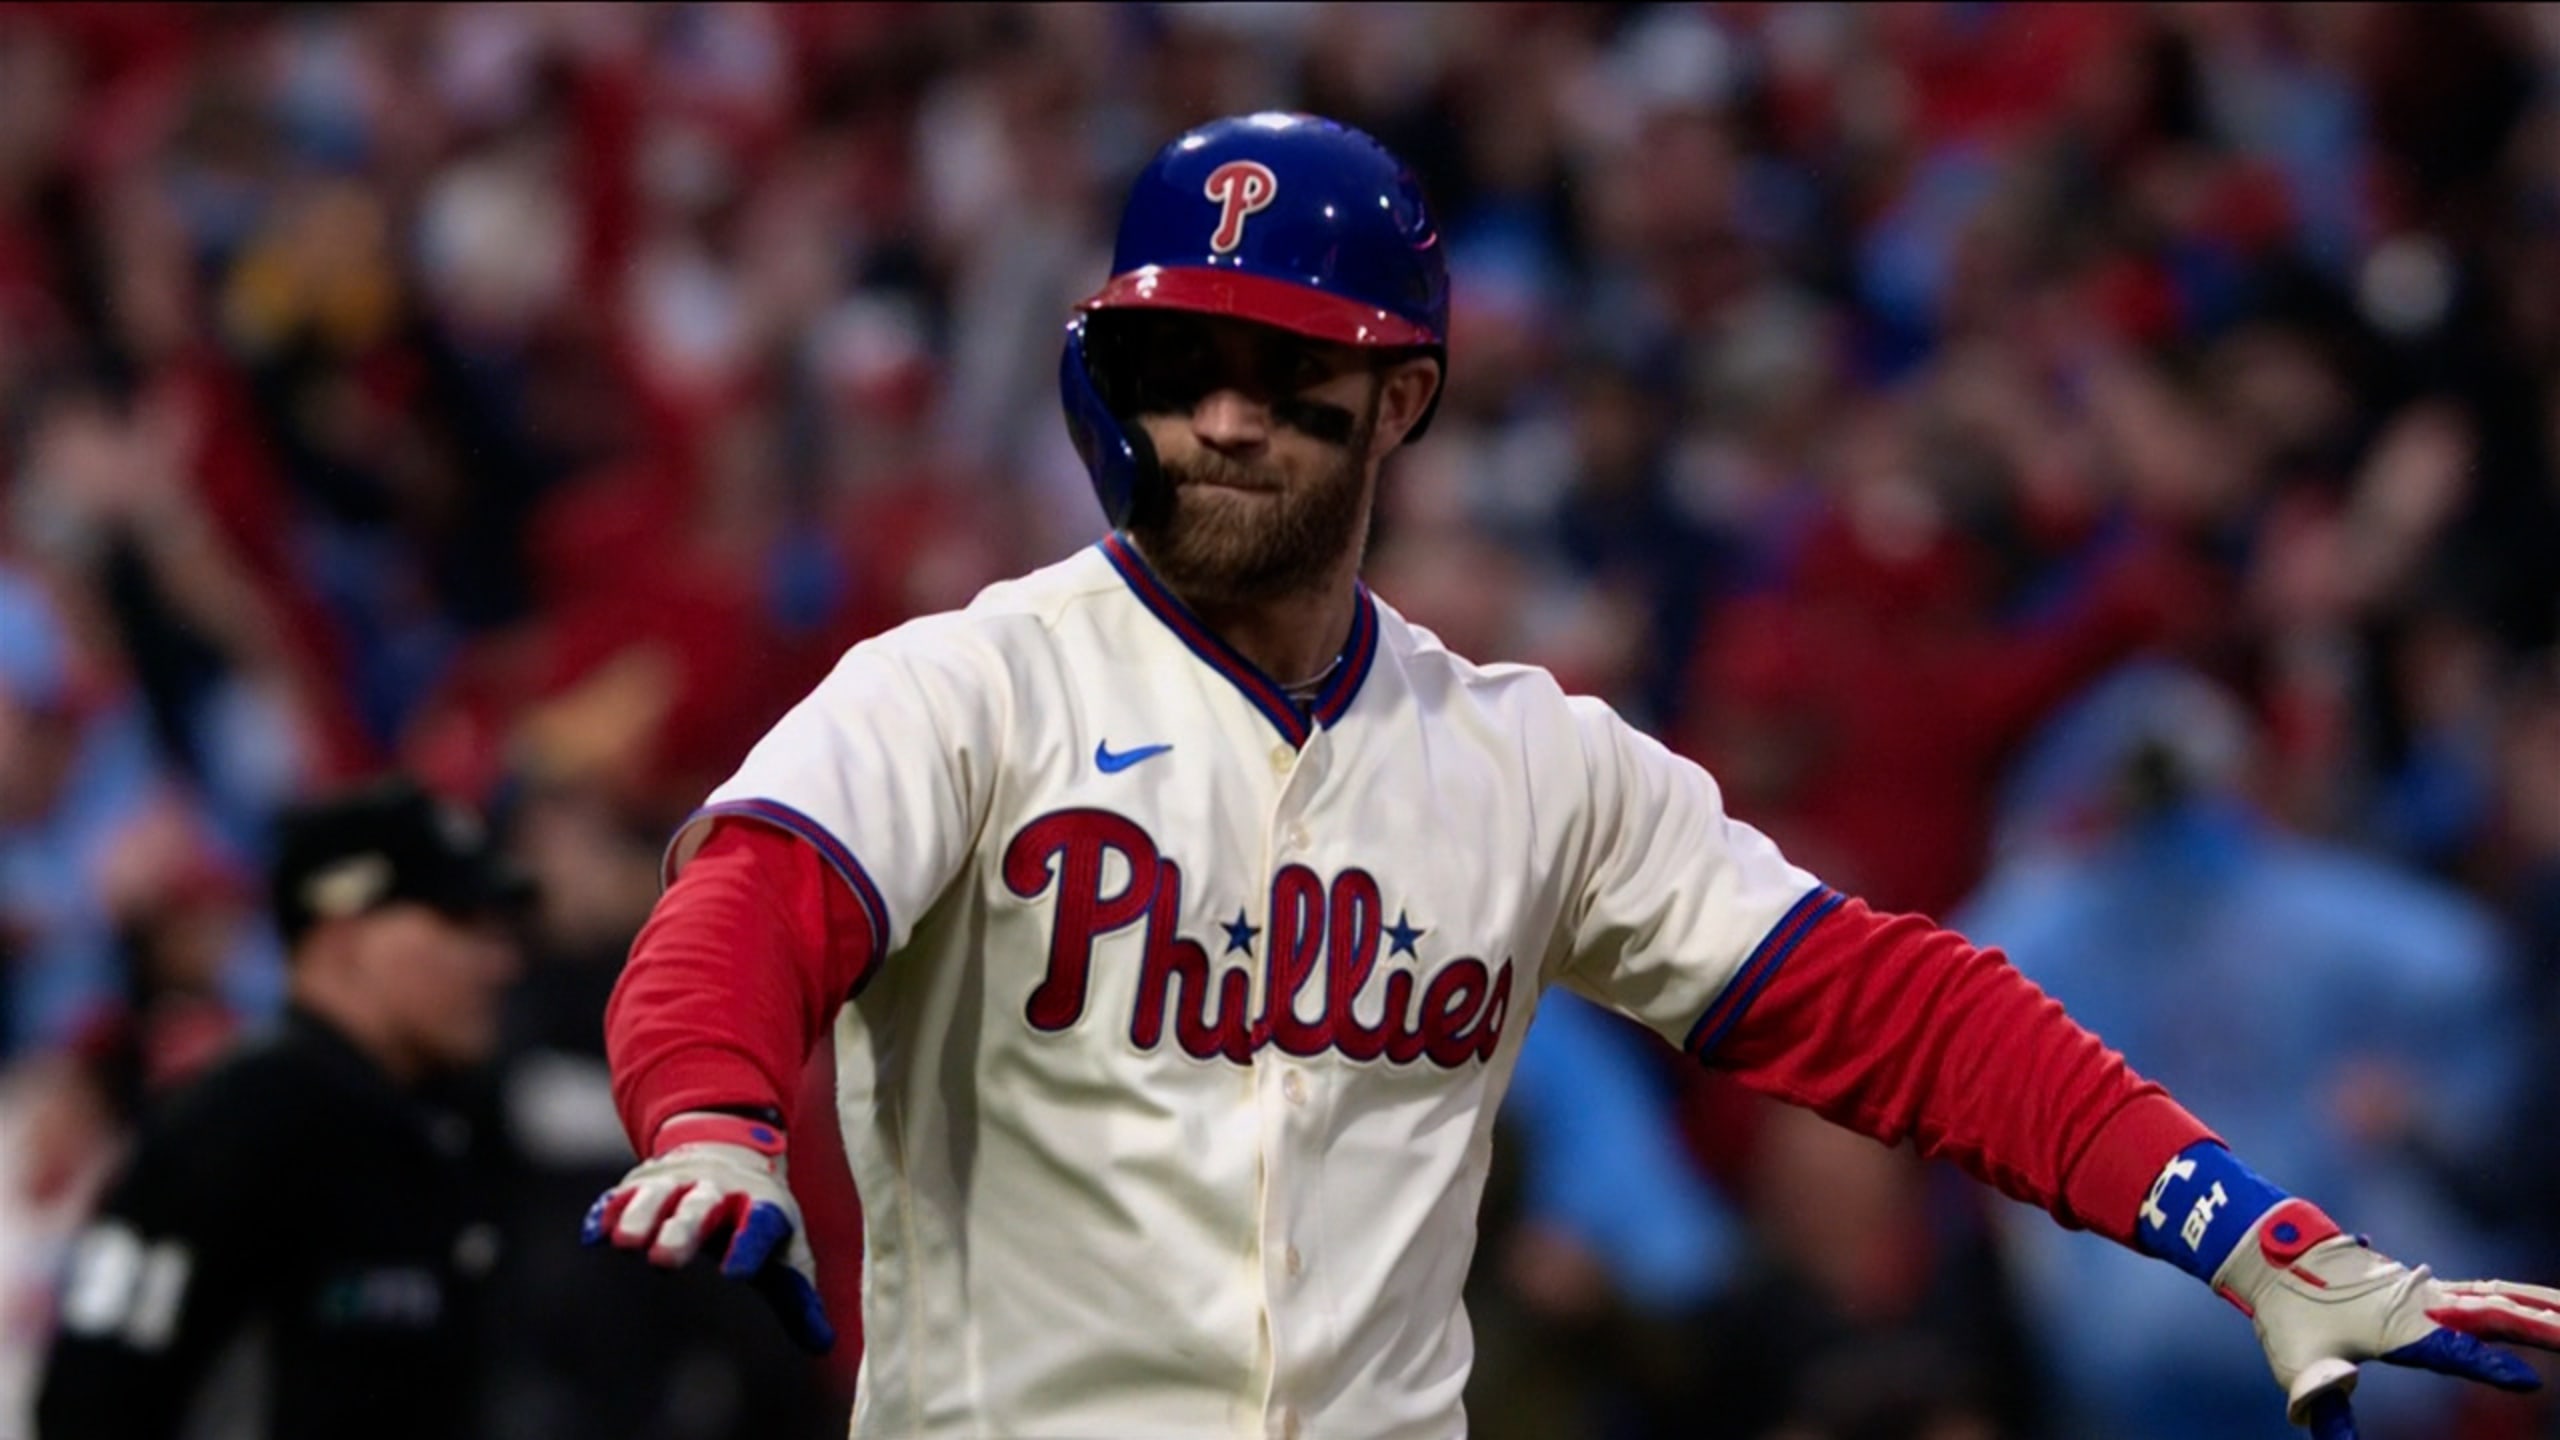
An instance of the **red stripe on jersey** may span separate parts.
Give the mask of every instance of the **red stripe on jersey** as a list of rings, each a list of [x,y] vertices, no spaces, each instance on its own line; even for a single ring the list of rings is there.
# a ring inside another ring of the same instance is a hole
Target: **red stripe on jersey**
[[[1882,914],[1852,898],[1810,929],[1710,1058],[1754,1090],[1803,1106],[1890,1145],[1915,1137],[1922,1155],[1947,1159],[2014,1198],[2042,1206],[2064,1223],[2129,1243],[2151,1179],[2172,1155],[2211,1133],[1994,951],[1981,948],[1919,916]]]

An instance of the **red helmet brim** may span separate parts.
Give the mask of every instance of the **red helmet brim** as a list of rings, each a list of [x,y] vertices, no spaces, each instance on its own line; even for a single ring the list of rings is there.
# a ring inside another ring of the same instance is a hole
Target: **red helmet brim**
[[[1427,329],[1384,310],[1317,289],[1246,272],[1203,267],[1147,266],[1114,278],[1078,306],[1078,310],[1127,309],[1163,309],[1226,316],[1270,325],[1318,340],[1347,345],[1383,347],[1433,346],[1443,341]]]

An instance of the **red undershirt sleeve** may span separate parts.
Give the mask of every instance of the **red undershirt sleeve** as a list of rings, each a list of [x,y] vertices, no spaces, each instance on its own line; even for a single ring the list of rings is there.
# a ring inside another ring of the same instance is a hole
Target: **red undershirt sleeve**
[[[1708,1060],[1756,1091],[1799,1105],[1891,1145],[1913,1137],[1924,1156],[1946,1159],[2013,1198],[2041,1206],[2068,1227],[2092,1229],[2128,1245],[2151,1182],[2172,1155],[2212,1134],[2155,1083],[2144,1079],[1994,950],[1983,949],[1920,916],[1881,914],[1852,898],[1815,923]]]
[[[789,1123],[805,1061],[840,1006],[868,978],[877,958],[872,926],[859,898],[812,845],[776,827],[721,819],[680,871],[644,925],[606,1009],[606,1041],[617,1110],[636,1149],[645,1156],[660,1125],[676,1113],[714,1107],[771,1109]]]

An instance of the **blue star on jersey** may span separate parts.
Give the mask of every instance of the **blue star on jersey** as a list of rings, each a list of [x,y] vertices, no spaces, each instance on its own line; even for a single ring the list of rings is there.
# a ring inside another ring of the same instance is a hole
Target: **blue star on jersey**
[[[1240,951],[1250,957],[1253,953],[1252,946],[1260,930],[1248,923],[1248,913],[1240,907],[1237,917],[1232,922],[1221,922],[1221,928],[1225,931],[1228,941],[1225,953],[1232,954]]]
[[[1389,955],[1401,954],[1418,958],[1414,945],[1429,930],[1410,926],[1405,910],[1400,909],[1396,923],[1383,931],[1390,943]]]

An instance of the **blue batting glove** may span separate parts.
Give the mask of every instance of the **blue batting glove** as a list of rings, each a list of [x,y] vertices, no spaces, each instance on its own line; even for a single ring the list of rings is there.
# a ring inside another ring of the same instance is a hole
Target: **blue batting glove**
[[[670,1119],[661,1128],[651,1155],[596,1201],[585,1218],[581,1239],[590,1246],[607,1242],[621,1249],[644,1249],[651,1264],[673,1269],[685,1265],[714,1237],[728,1237],[719,1267],[722,1276],[748,1282],[762,1293],[794,1340],[810,1353],[825,1354],[836,1339],[816,1288],[814,1262],[797,1204],[786,1181],[784,1132],[777,1126],[718,1112],[687,1112]]]
[[[2350,1398],[2360,1364],[2370,1360],[2428,1370],[2515,1391],[2538,1389],[2539,1377],[2522,1361],[2483,1342],[2485,1338],[2560,1352],[2560,1290],[2498,1281],[2446,1282],[2373,1251],[2363,1237],[2351,1237],[2308,1201],[2291,1198],[2251,1172],[2218,1144],[2191,1146],[2166,1165],[2140,1212],[2136,1238],[2144,1249],[2198,1275],[2250,1318],[2279,1384],[2287,1391],[2289,1419],[2320,1440],[2356,1440]]]

